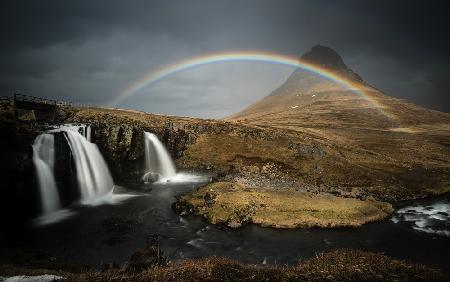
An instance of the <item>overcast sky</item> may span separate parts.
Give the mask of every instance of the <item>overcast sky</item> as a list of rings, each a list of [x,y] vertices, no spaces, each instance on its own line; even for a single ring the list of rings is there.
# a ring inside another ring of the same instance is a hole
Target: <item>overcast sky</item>
[[[450,112],[450,16],[450,1],[317,1],[283,0],[263,1],[181,1],[96,1],[92,0],[80,1],[27,1],[13,0],[0,3],[0,29],[2,36],[0,47],[0,95],[12,95],[15,91],[26,94],[105,106],[131,83],[150,71],[191,57],[213,52],[236,50],[258,50],[300,56],[317,43],[335,49],[349,66],[367,81],[389,95],[412,100],[421,105],[435,109]],[[123,102],[118,107],[134,108],[150,112],[199,117],[222,117],[241,110],[253,102],[267,95],[287,78],[294,69],[271,64],[234,62],[209,65],[178,73],[148,87]]]

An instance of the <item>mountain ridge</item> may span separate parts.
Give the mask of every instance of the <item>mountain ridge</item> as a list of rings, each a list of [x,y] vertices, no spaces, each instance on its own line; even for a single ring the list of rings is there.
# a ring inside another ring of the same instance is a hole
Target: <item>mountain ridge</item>
[[[367,83],[362,77],[347,66],[341,56],[331,48],[320,45],[316,45],[298,60],[318,67],[340,77],[354,85],[356,89],[352,89],[335,81],[323,77],[317,74],[298,68],[289,76],[285,82],[268,95],[241,111],[224,119],[231,121],[239,121],[261,126],[290,127],[312,127],[351,128],[353,127],[366,128],[387,129],[397,127],[413,126],[419,124],[442,123],[450,123],[450,114],[424,108],[406,100],[399,99],[389,96]]]
[[[355,72],[348,67],[345,63],[342,57],[334,50],[328,47],[321,45],[315,45],[306,53],[300,57],[300,61],[309,64],[314,65],[327,70],[336,74],[348,80],[360,83],[365,84],[365,82],[360,75]]]

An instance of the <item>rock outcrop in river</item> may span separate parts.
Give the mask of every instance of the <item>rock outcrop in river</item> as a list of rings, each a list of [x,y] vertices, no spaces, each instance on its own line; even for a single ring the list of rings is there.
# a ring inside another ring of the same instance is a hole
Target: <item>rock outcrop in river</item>
[[[280,228],[343,227],[358,227],[366,223],[384,219],[392,215],[393,209],[390,204],[371,200],[361,200],[350,198],[345,198],[328,195],[315,195],[305,192],[267,189],[261,188],[246,188],[236,183],[222,182],[208,184],[191,193],[181,196],[174,207],[182,214],[194,214],[202,216],[209,222],[213,224],[222,224],[232,228],[238,228],[248,224],[257,224],[264,227]]]

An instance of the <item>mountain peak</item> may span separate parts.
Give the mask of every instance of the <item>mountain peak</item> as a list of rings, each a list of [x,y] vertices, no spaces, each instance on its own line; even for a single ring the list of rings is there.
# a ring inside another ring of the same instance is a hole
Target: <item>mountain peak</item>
[[[311,48],[312,49],[301,57],[300,61],[326,69],[338,75],[357,82],[363,82],[363,79],[356,73],[351,70],[344,62],[341,56],[334,50],[328,47],[321,45],[316,45]]]
[[[316,45],[311,48],[312,49],[301,57],[301,61],[311,64],[320,66],[325,68],[334,69],[341,69],[347,67],[343,61],[342,57],[334,50],[328,47],[320,45]]]

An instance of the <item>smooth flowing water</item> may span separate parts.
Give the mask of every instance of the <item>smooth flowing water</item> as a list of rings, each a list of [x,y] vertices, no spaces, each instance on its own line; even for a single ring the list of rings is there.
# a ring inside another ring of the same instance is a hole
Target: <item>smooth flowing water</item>
[[[55,178],[53,173],[55,156],[54,155],[54,135],[45,133],[37,136],[32,147],[33,147],[33,161],[36,172],[40,194],[42,214],[47,215],[57,211],[61,206],[60,200],[56,184]]]
[[[77,181],[77,185],[81,195],[81,203],[86,204],[95,204],[105,202],[105,198],[111,196],[114,185],[113,179],[105,162],[96,144],[90,142],[91,134],[91,130],[90,126],[81,124],[77,125],[73,124],[67,124],[55,128],[47,132],[37,136],[33,145],[33,161],[38,181],[42,211],[41,216],[35,220],[38,225],[53,223],[70,215],[70,211],[61,209],[60,192],[68,187],[58,187],[56,182],[54,173],[55,153],[55,139],[54,134],[63,133],[70,148],[75,167]]]
[[[176,176],[176,169],[174,164],[168,152],[157,136],[153,134],[148,132],[144,132],[145,156],[145,166],[147,174],[150,173],[155,173],[159,175],[163,179],[168,179],[172,178]],[[146,180],[146,176],[144,174],[144,180]]]
[[[68,129],[70,130],[65,130],[66,134],[73,156],[75,162],[78,185],[80,189],[83,203],[88,203],[108,194],[112,191],[114,184],[113,180],[105,161],[97,147],[97,145],[90,142],[77,131]]]
[[[393,257],[428,264],[450,272],[450,259],[448,252],[450,245],[450,237],[434,233],[429,233],[414,229],[414,223],[409,221],[395,221],[389,220],[368,224],[358,228],[316,229],[280,230],[251,225],[237,230],[225,229],[209,224],[201,218],[196,216],[181,217],[171,208],[177,195],[194,189],[202,183],[167,183],[154,185],[150,191],[124,201],[116,205],[108,205],[93,207],[84,206],[76,210],[77,214],[62,222],[41,228],[35,228],[26,232],[28,238],[33,238],[31,246],[39,250],[44,250],[48,256],[64,261],[80,261],[99,267],[106,263],[124,264],[134,252],[145,247],[151,236],[156,234],[160,239],[162,251],[172,259],[193,258],[208,256],[226,256],[250,263],[293,264],[314,256],[321,252],[337,248],[351,248],[384,253]],[[449,203],[446,199],[432,201],[426,200],[403,204],[402,208],[419,205],[425,207],[439,203]],[[450,230],[450,225],[447,220],[444,224]]]

